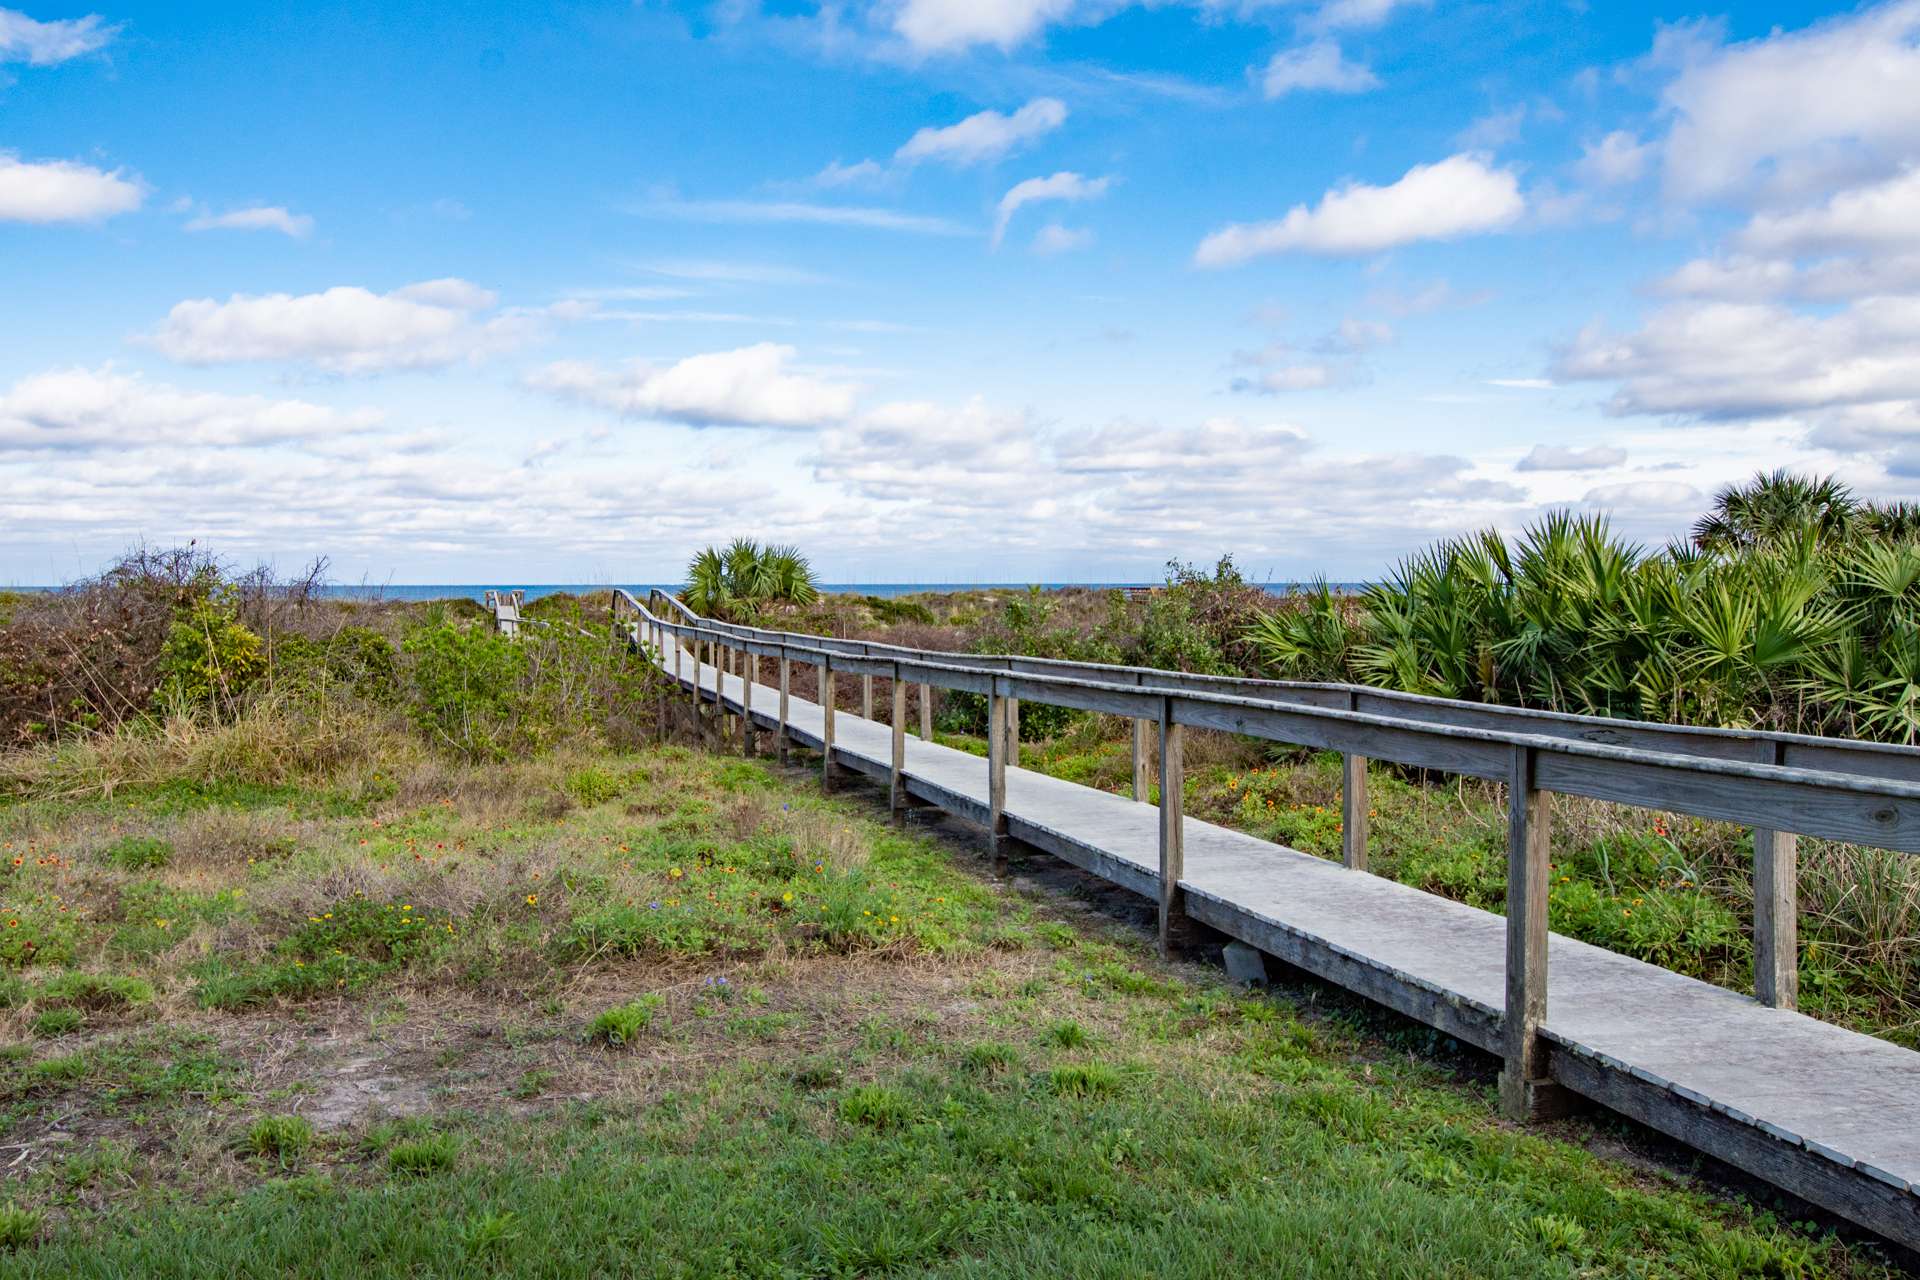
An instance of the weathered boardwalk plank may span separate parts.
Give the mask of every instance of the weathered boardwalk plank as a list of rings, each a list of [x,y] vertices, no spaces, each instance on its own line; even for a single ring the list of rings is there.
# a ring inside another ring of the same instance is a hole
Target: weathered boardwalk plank
[[[1549,940],[1548,1003],[1541,1033],[1551,1048],[1550,1074],[1560,1083],[1907,1246],[1920,1248],[1920,1054],[1568,938]],[[1505,992],[1506,924],[1500,916],[1188,817],[1183,821],[1185,907],[1199,921],[1490,1051],[1499,1052]],[[1007,764],[1004,808],[1009,834],[1145,897],[1158,898],[1159,810],[1151,806]],[[989,820],[988,761],[917,737],[906,739],[903,774],[908,794],[980,824]],[[882,779],[891,775],[895,739],[890,727],[841,710],[832,719],[833,762]],[[759,685],[751,698],[755,722],[777,731],[780,704],[793,740],[818,749],[825,717],[818,704]],[[746,700],[743,681],[701,666],[702,689],[736,712]],[[675,678],[690,692],[693,666],[687,662]]]

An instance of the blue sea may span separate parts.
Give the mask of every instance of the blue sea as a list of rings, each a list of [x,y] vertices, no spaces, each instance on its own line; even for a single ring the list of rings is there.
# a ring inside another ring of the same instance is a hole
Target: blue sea
[[[493,584],[327,584],[320,588],[321,594],[340,599],[407,601],[411,602],[452,599],[483,601],[488,590],[523,590],[528,600],[559,593],[581,594],[607,588],[606,583],[558,583],[536,584],[504,582]],[[1088,589],[1123,589],[1161,585],[1157,583],[1087,582],[1037,584],[1006,582],[1002,583],[822,583],[819,589],[824,593],[895,597],[919,593],[1001,589],[1024,590],[1035,584],[1043,589],[1079,588]],[[1272,595],[1293,595],[1307,589],[1308,583],[1255,583]],[[656,586],[675,593],[682,589],[679,584],[617,584],[641,599]],[[1351,594],[1364,590],[1365,583],[1333,583],[1335,591]],[[0,589],[27,592],[53,591],[59,588],[40,586],[13,586]]]
[[[481,601],[488,590],[524,590],[529,601],[557,593],[581,594],[606,589],[609,584],[564,583],[532,584],[503,582],[496,584],[334,584],[323,588],[324,593],[338,598],[413,601],[463,598]],[[819,589],[824,593],[896,597],[919,593],[998,589],[1026,590],[1030,583],[821,583]],[[1106,589],[1153,586],[1159,583],[1040,583],[1043,589],[1075,588]],[[680,584],[616,584],[642,600],[656,586],[674,593],[682,589]],[[1291,595],[1306,589],[1304,583],[1258,583],[1272,595]],[[1360,583],[1335,583],[1336,591],[1357,593],[1365,587]]]

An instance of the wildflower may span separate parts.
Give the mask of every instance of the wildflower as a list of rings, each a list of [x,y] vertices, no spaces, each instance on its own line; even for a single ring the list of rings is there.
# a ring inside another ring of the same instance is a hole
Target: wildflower
[[[528,893],[525,898],[526,904],[530,906],[537,905],[538,899],[537,893]]]
[[[650,910],[659,910],[661,906],[659,901],[655,900],[650,902],[648,905]]]
[[[683,873],[680,868],[676,866],[670,869],[669,875],[671,879],[677,879],[681,878]]]
[[[790,891],[783,894],[782,902],[790,904],[793,900],[794,896]]]

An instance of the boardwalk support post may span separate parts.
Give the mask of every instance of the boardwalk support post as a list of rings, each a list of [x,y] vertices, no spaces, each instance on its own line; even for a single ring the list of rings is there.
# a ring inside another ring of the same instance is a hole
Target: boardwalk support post
[[[1550,1080],[1547,1068],[1547,1047],[1539,1031],[1547,1013],[1549,849],[1551,825],[1550,794],[1537,788],[1535,748],[1517,744],[1513,746],[1509,788],[1509,839],[1506,914],[1505,1005],[1502,1032],[1503,1069],[1498,1080],[1502,1114],[1518,1123],[1548,1118],[1571,1109],[1573,1096]]]
[[[789,736],[788,731],[790,684],[790,660],[783,650],[778,660],[779,673],[778,724],[778,760],[783,767],[789,763]]]
[[[1172,698],[1163,699],[1160,719],[1159,889],[1158,941],[1162,957],[1175,957],[1191,938],[1191,927],[1180,882],[1184,875],[1184,765],[1183,760],[1184,728],[1174,720]]]
[[[931,686],[924,682],[919,685],[920,692],[919,701],[920,729],[919,735],[922,741],[931,741],[933,736],[932,727],[932,715]]]
[[[835,678],[829,659],[824,659],[820,669],[820,688],[823,717],[822,756],[822,791],[831,791],[834,779],[834,760]]]
[[[861,688],[862,706],[861,714],[863,719],[873,720],[874,690],[874,678],[870,673],[861,675],[862,684]]]
[[[1755,997],[1765,1005],[1788,1010],[1797,1009],[1798,982],[1797,965],[1797,835],[1767,828],[1753,830],[1754,865],[1753,877],[1755,954],[1754,963]]]
[[[1368,869],[1368,826],[1369,810],[1367,769],[1369,761],[1363,756],[1348,754],[1343,757],[1343,778],[1342,845],[1344,866],[1363,871]]]
[[[1003,693],[1003,682],[996,677],[989,695],[988,737],[988,788],[989,814],[988,833],[994,873],[1003,876],[1008,868],[1009,837],[1005,812],[1008,729],[1008,699]]]
[[[1149,741],[1149,721],[1136,717],[1132,722],[1132,785],[1133,797],[1137,802],[1146,803],[1151,800],[1151,747]]]
[[[743,680],[741,725],[742,729],[742,754],[750,758],[756,754],[756,731],[752,716],[752,692],[758,673],[759,660],[757,655],[743,648]]]
[[[905,823],[908,802],[904,783],[906,703],[906,685],[902,683],[896,666],[892,681],[890,802],[891,816],[894,824],[902,827]]]
[[[1018,767],[1020,746],[1020,704],[1018,699],[1009,697],[1007,701],[1006,713],[1007,733],[1007,759],[1011,766]]]

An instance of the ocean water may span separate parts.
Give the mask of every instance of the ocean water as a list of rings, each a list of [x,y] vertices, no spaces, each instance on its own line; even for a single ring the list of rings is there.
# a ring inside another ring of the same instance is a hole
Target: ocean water
[[[537,584],[504,582],[496,584],[328,584],[321,587],[320,594],[340,599],[405,601],[410,602],[452,599],[483,601],[487,590],[524,590],[529,601],[557,593],[581,594],[607,588],[606,583],[559,583]],[[1024,590],[1033,583],[820,583],[821,592],[893,597],[928,592],[998,589]],[[1038,583],[1043,589],[1075,588],[1113,589],[1155,586],[1159,583],[1077,583]],[[1281,596],[1296,594],[1307,589],[1308,583],[1255,583],[1268,593]],[[656,586],[678,592],[680,584],[618,584],[641,600]],[[1367,584],[1356,582],[1333,582],[1335,591],[1352,595],[1364,590]],[[25,585],[0,587],[4,590],[27,592],[56,591],[56,587]]]
[[[495,584],[331,584],[322,589],[324,594],[340,598],[415,601],[464,598],[482,602],[488,590],[524,590],[529,601],[561,592],[577,594],[606,589],[609,584],[559,583],[541,584],[501,583]],[[829,594],[849,593],[889,598],[925,592],[947,592],[984,589],[1027,589],[1029,583],[821,583],[819,590]],[[1155,583],[1041,583],[1043,589],[1070,587],[1106,589],[1160,585]],[[680,584],[618,584],[642,601],[656,585],[668,591],[680,591]],[[1306,583],[1268,583],[1259,585],[1273,595],[1290,595],[1306,589]],[[1365,583],[1334,583],[1336,591],[1359,592]]]

